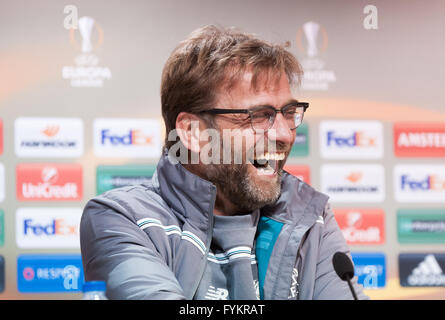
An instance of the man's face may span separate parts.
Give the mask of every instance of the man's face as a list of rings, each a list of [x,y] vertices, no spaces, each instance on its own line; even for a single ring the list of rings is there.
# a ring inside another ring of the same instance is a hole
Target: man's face
[[[265,132],[257,132],[253,130],[247,114],[227,114],[215,116],[215,121],[221,137],[221,148],[230,148],[232,162],[228,164],[212,164],[202,165],[201,172],[202,176],[216,185],[219,192],[241,212],[247,212],[260,208],[277,200],[281,192],[281,179],[282,169],[295,139],[295,130],[291,130],[282,114],[278,113],[271,128]],[[251,86],[252,73],[247,72],[229,92],[223,91],[219,93],[215,108],[230,109],[249,109],[256,106],[267,105],[280,109],[294,99],[286,75],[282,75],[278,81],[259,78],[258,85],[255,91]],[[242,135],[234,136],[232,142],[223,144],[223,139],[228,137],[223,133],[241,131]],[[237,156],[242,158],[242,164],[233,161]],[[242,143],[234,143],[235,139],[242,139]]]

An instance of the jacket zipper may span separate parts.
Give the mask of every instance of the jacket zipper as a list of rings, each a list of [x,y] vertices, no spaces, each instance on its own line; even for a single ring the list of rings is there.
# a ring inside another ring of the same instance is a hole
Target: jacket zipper
[[[314,223],[307,227],[300,239],[298,248],[297,248],[295,257],[294,258],[295,262],[293,264],[293,268],[297,267],[298,262],[298,260],[297,262],[299,252],[300,252],[303,241],[302,241],[307,233],[312,227],[315,223],[314,221]],[[298,224],[295,224],[293,227],[288,239],[284,252],[288,246],[292,236],[294,234],[295,230],[295,229]],[[275,296],[278,289],[277,286],[278,285],[275,281],[273,288],[273,291],[271,295],[271,297]],[[283,256],[281,256],[280,259],[280,266],[278,270],[278,274],[282,274],[282,270],[283,266],[282,262]],[[298,280],[300,280],[301,273],[300,271],[302,270],[298,270]]]
[[[193,293],[190,299],[194,299],[194,298],[196,294],[200,283],[204,275],[205,269],[207,266],[207,259],[211,244],[213,236],[213,222],[214,218],[213,216],[214,206],[216,198],[216,190],[215,190],[212,195],[211,201],[211,205],[209,209],[209,224],[207,232],[206,246],[206,250],[200,267],[200,272],[196,282],[192,291]]]

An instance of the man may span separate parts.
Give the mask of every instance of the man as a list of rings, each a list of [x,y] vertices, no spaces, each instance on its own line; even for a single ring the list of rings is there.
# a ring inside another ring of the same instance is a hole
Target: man
[[[295,100],[291,88],[297,85],[302,73],[299,63],[283,46],[271,44],[239,31],[207,25],[197,30],[177,46],[164,66],[161,89],[162,114],[166,125],[165,150],[150,184],[112,190],[89,201],[85,208],[81,223],[81,249],[86,280],[106,280],[107,296],[114,299],[353,299],[346,283],[339,279],[332,267],[332,255],[338,251],[350,253],[325,196],[282,170],[295,138],[295,132],[309,104]],[[360,298],[366,298],[354,278],[353,283]]]

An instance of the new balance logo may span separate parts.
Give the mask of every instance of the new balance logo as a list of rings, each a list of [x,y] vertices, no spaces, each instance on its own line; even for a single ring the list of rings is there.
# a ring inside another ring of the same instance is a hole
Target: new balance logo
[[[291,300],[296,299],[298,295],[298,269],[296,268],[294,268],[292,274],[292,281],[289,293],[288,299]]]
[[[433,254],[428,254],[424,259],[411,273],[408,278],[408,284],[414,286],[445,286],[445,276],[442,269]]]
[[[228,290],[221,288],[216,288],[213,286],[209,286],[209,288],[205,297],[204,298],[208,300],[228,300]]]
[[[258,300],[260,300],[259,282],[258,280],[254,280],[253,283],[254,283],[254,287],[257,299]]]

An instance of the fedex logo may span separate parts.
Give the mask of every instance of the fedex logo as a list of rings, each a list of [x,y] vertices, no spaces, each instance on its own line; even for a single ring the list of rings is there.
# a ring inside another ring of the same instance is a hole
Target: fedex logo
[[[376,137],[371,137],[367,136],[365,132],[362,131],[354,132],[349,136],[343,136],[339,135],[334,131],[327,131],[327,146],[335,145],[341,147],[345,146],[346,147],[351,147],[362,146],[360,147],[375,146],[376,144]]]
[[[95,120],[93,125],[94,141],[94,152],[96,156],[101,157],[149,158],[158,158],[162,152],[161,139],[161,121],[154,119],[99,118]]]
[[[322,121],[320,125],[320,139],[321,153],[324,158],[339,159],[345,159],[349,158],[354,159],[374,159],[383,157],[383,128],[381,123],[377,121]]]
[[[18,247],[23,248],[79,248],[79,230],[82,208],[19,208],[16,213],[16,240]]]
[[[54,219],[47,224],[42,224],[37,222],[33,219],[25,219],[23,227],[24,233],[25,236],[30,234],[38,236],[41,235],[51,236],[58,235],[78,235],[78,227],[76,224],[72,225],[68,223],[65,219]]]
[[[147,145],[151,144],[152,140],[152,136],[145,136],[140,130],[136,130],[132,129],[123,135],[113,134],[110,129],[105,129],[101,131],[101,142],[104,146],[106,143],[110,143],[112,145]]]
[[[402,202],[443,202],[445,198],[445,165],[432,164],[420,165],[405,165],[401,164],[394,167],[394,179],[395,197],[397,201]]]
[[[406,188],[412,190],[426,191],[431,190],[445,190],[445,179],[442,179],[436,175],[429,175],[422,179],[416,179],[412,177],[408,174],[401,175],[401,189],[403,190]]]

